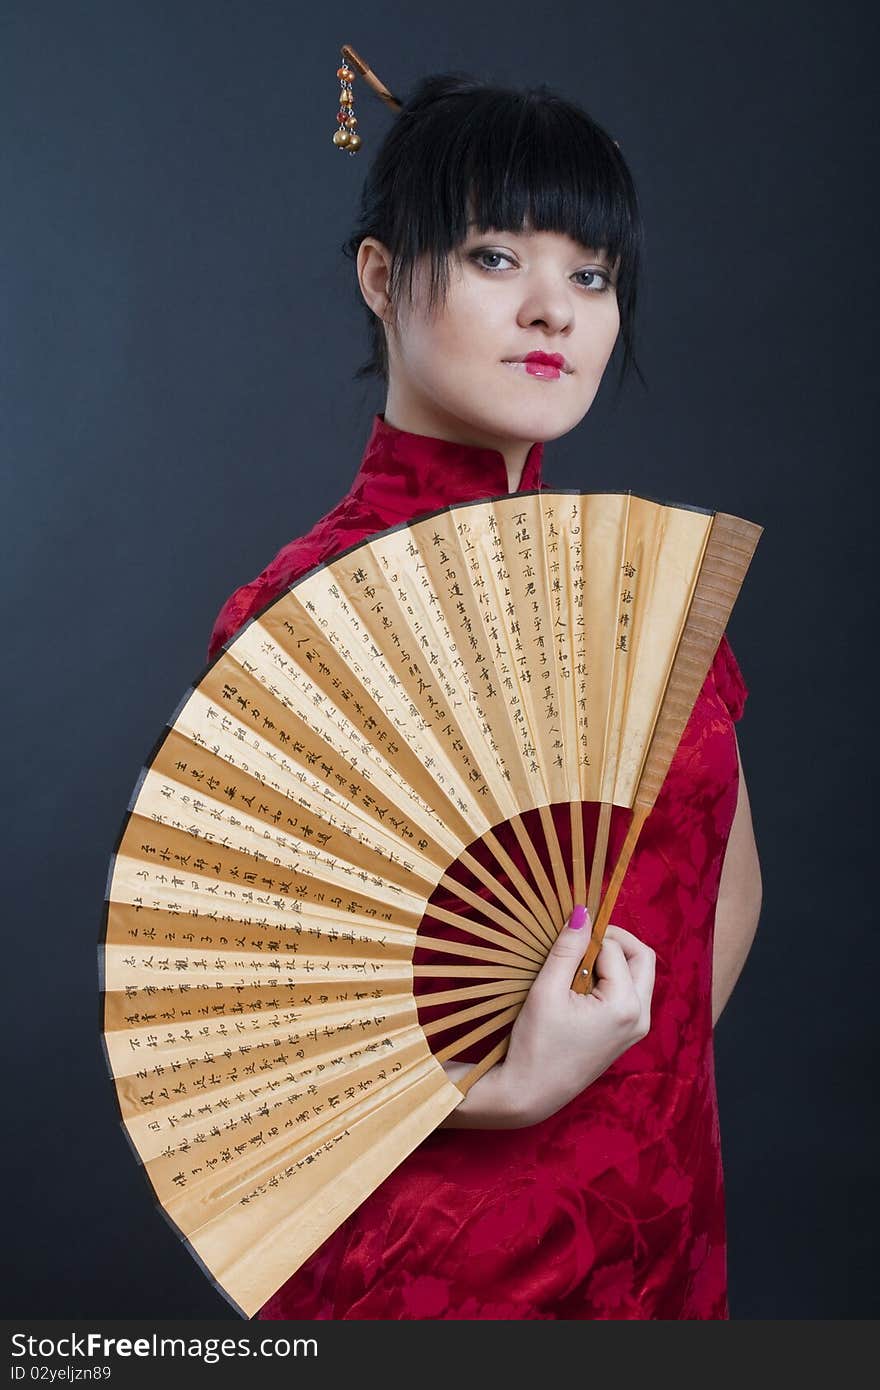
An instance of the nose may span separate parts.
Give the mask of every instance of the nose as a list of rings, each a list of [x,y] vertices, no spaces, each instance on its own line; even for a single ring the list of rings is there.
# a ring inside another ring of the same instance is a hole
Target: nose
[[[523,327],[544,326],[550,335],[557,336],[571,330],[573,319],[573,307],[567,292],[559,286],[555,277],[547,275],[542,278],[538,275],[525,290],[518,314],[518,324]]]

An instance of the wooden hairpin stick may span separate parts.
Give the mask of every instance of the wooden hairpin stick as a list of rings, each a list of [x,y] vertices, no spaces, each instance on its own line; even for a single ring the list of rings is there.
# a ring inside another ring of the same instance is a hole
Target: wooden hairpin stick
[[[395,110],[401,109],[402,102],[394,96],[350,45],[341,45],[341,51],[344,59],[358,71],[377,95]]]

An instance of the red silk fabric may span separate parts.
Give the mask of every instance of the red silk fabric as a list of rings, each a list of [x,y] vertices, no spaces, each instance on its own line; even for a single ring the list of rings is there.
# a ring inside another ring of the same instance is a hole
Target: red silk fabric
[[[737,802],[738,768],[734,723],[742,715],[747,689],[725,634],[719,646],[653,811],[643,829],[611,918],[654,948],[657,958],[650,1031],[579,1095],[540,1124],[513,1130],[439,1129],[427,1137],[266,1303],[257,1317],[270,1319],[728,1319],[724,1190],[713,1051],[711,985],[714,916],[724,853]],[[231,594],[217,618],[208,651],[211,659],[245,622],[308,570],[386,528],[453,503],[507,494],[508,484],[502,453],[398,430],[378,414],[349,494],[304,536],[286,545],[260,575]],[[543,446],[539,441],[530,450],[518,491],[551,487],[542,480]],[[626,829],[628,812],[615,808],[608,861],[610,867]],[[564,855],[570,843],[568,806],[552,808]],[[508,825],[498,835],[521,869],[526,864]],[[586,845],[593,841],[594,807],[584,812]],[[505,884],[506,875],[479,847],[479,856]],[[439,936],[443,925],[430,921],[430,904],[422,929]],[[522,817],[537,844],[537,812]],[[463,1055],[476,1058],[498,1039],[492,1038]],[[457,900],[438,891],[431,900],[455,908]],[[431,958],[418,947],[416,961]]]

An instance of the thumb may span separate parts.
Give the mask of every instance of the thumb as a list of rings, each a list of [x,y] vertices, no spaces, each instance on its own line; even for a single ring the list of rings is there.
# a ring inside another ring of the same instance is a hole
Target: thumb
[[[585,952],[589,942],[592,925],[587,907],[579,904],[574,909],[567,923],[559,932],[549,951],[536,979],[550,980],[552,986],[570,988],[575,967]]]

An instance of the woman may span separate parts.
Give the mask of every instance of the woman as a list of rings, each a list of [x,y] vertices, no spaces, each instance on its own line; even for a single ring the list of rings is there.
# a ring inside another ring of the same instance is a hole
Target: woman
[[[578,912],[553,947],[516,1021],[506,1058],[484,1074],[440,1128],[419,1146],[268,1301],[261,1318],[667,1319],[728,1317],[724,1198],[711,1031],[739,975],[757,925],[762,884],[734,723],[742,714],[747,688],[724,636],[634,856],[596,963],[597,983],[591,995],[579,997],[568,987],[588,936]],[[450,74],[426,79],[398,116],[366,179],[359,226],[344,250],[353,259],[373,341],[373,356],[357,375],[378,374],[388,387],[349,494],[306,535],[285,546],[261,575],[232,594],[215,623],[209,657],[300,575],[358,541],[448,504],[542,487],[543,444],[572,430],[589,410],[619,337],[623,344],[623,377],[634,360],[632,337],[642,230],[633,183],[616,143],[582,111],[543,88],[521,94]],[[527,369],[521,359],[534,351],[564,358],[561,371]],[[553,811],[564,853],[570,835],[567,805]],[[480,1049],[445,1067],[453,1080]],[[498,834],[512,856],[519,852],[509,827]]]

